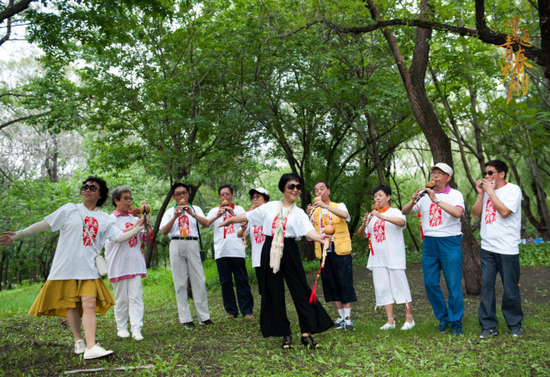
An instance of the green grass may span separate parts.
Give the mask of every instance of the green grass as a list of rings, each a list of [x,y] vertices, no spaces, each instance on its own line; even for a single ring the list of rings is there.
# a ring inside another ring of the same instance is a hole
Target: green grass
[[[394,331],[384,332],[377,329],[386,322],[383,308],[374,309],[374,296],[371,274],[362,265],[355,268],[355,284],[359,300],[352,308],[357,331],[332,330],[314,337],[323,347],[317,351],[309,351],[300,346],[298,320],[289,295],[287,312],[293,328],[294,348],[289,351],[280,350],[280,338],[262,338],[259,328],[259,302],[257,287],[253,287],[256,316],[254,320],[226,319],[217,282],[216,262],[206,261],[205,268],[209,288],[208,299],[214,327],[199,326],[195,331],[186,331],[178,324],[171,270],[149,271],[144,286],[145,315],[142,342],[117,338],[113,310],[98,319],[98,341],[116,352],[111,358],[87,361],[72,354],[72,336],[66,324],[59,318],[35,318],[26,314],[41,286],[34,285],[0,293],[0,376],[58,376],[69,370],[96,368],[134,367],[152,365],[154,369],[129,372],[135,375],[170,376],[194,375],[199,376],[316,376],[320,375],[343,376],[550,376],[550,328],[547,324],[550,317],[549,268],[524,268],[521,282],[525,317],[524,326],[526,335],[519,339],[511,338],[501,316],[499,326],[500,336],[480,342],[477,315],[479,297],[465,296],[464,336],[456,337],[435,332],[437,324],[425,295],[419,265],[411,265],[407,272],[413,296],[413,312],[417,326],[409,332]],[[399,327],[404,322],[403,308],[395,308],[395,317]],[[124,372],[106,371],[101,376],[121,376]],[[318,263],[307,263],[307,270],[316,271]],[[335,309],[321,300],[328,312],[334,316]],[[250,268],[249,273],[252,279],[255,275]],[[197,318],[191,301],[192,314]],[[315,276],[308,274],[310,283]]]

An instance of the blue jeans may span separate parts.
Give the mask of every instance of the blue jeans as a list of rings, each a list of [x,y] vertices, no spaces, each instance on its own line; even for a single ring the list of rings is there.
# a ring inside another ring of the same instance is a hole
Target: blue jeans
[[[482,249],[480,254],[482,273],[481,298],[478,316],[480,324],[483,330],[495,329],[498,323],[496,312],[495,285],[497,272],[500,273],[504,291],[502,301],[502,312],[508,326],[512,330],[517,328],[521,328],[521,322],[523,318],[519,285],[520,271],[519,254],[513,255],[506,255],[495,253]]]
[[[462,319],[464,312],[464,304],[462,290],[462,254],[461,247],[462,235],[457,236],[439,237],[425,236],[423,247],[422,264],[425,289],[433,310],[436,317],[443,326],[449,324],[453,327],[462,327]],[[442,270],[446,282],[448,293],[448,307],[442,291],[440,285],[441,275]]]

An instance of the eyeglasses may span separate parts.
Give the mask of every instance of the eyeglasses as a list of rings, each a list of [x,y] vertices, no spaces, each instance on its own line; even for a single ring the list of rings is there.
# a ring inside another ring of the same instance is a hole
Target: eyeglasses
[[[219,196],[222,197],[228,197],[232,195],[232,193],[230,192],[223,192],[225,193],[220,193]]]
[[[130,196],[124,196],[120,198],[122,199],[120,200],[128,200],[133,201],[133,198]]]
[[[485,171],[484,173],[483,171],[483,176],[492,176],[494,174],[498,172],[494,171]]]
[[[187,191],[183,191],[179,192],[176,192],[172,195],[176,196],[179,196],[189,194],[189,192]]]
[[[295,189],[301,191],[303,187],[301,184],[294,184],[290,183],[286,186],[288,190],[293,191]]]
[[[256,194],[252,196],[251,199],[254,200],[260,200],[258,199],[262,198],[262,196],[258,194]]]
[[[81,186],[81,192],[84,191],[89,190],[91,192],[95,192],[99,190],[99,187],[95,185],[91,185],[85,184]]]

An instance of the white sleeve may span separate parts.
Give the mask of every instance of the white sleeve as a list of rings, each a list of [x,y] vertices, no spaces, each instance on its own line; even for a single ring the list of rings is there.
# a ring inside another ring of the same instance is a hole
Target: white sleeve
[[[512,186],[513,188],[508,195],[501,199],[503,203],[510,211],[517,214],[520,208],[521,204],[522,193],[521,190],[518,186]]]
[[[295,215],[296,216],[296,220],[298,223],[298,229],[297,229],[300,234],[297,235],[300,236],[304,236],[310,231],[315,229],[306,213],[302,210],[298,211]]]
[[[70,203],[61,207],[43,219],[50,225],[50,226],[52,232],[59,231],[66,222],[68,218],[70,213],[74,210],[78,210],[75,204]]]
[[[16,234],[10,237],[13,241],[29,236],[39,233],[45,230],[50,229],[50,226],[47,221],[43,220],[41,221],[36,223],[22,230],[16,232]]]
[[[348,217],[345,219],[348,223],[351,219],[351,217],[349,212],[345,204],[343,203],[339,203],[338,205],[338,209],[345,211],[348,213]]]

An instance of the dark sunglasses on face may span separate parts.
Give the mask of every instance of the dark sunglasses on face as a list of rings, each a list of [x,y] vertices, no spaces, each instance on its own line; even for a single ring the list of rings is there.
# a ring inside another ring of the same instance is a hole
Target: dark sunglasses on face
[[[95,185],[91,185],[85,184],[81,186],[81,191],[84,191],[89,190],[91,192],[95,192],[99,190],[99,187]]]
[[[484,176],[489,175],[487,176],[491,176],[497,172],[494,171],[487,171],[483,173]]]
[[[289,185],[288,183],[286,187],[291,191],[295,189],[299,190],[300,192],[303,188],[301,184],[294,184],[290,183]]]

